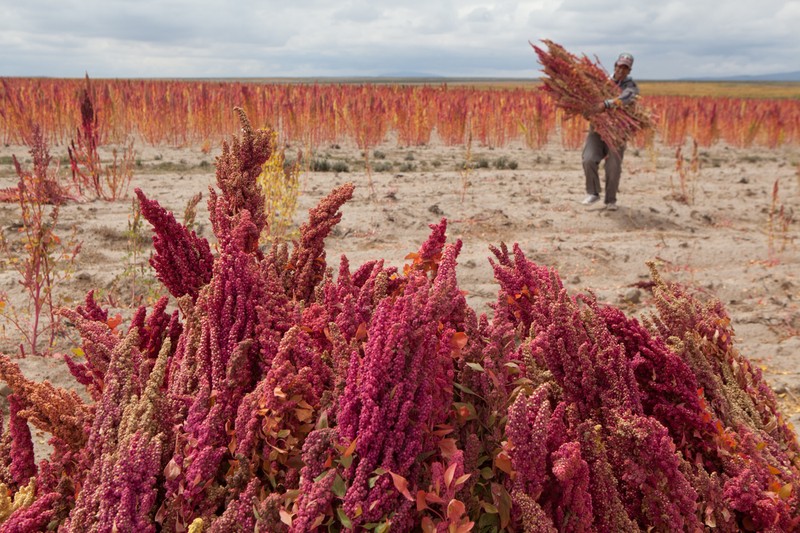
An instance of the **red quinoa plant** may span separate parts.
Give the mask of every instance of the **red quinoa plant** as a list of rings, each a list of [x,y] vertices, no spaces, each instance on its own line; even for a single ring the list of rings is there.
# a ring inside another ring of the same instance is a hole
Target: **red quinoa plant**
[[[29,382],[10,359],[0,356],[0,374],[16,397],[7,436],[0,441],[0,494],[20,495],[21,504],[0,514],[7,530],[216,532],[239,531],[627,531],[650,530],[791,531],[800,527],[800,447],[757,368],[737,351],[729,318],[718,301],[700,301],[685,288],[666,282],[653,267],[655,313],[640,322],[588,295],[568,295],[557,273],[527,260],[518,246],[493,248],[491,261],[500,290],[491,315],[475,315],[457,284],[456,271],[461,242],[447,243],[446,221],[431,225],[431,234],[400,270],[376,259],[353,269],[343,256],[336,276],[327,268],[324,241],[354,190],[350,183],[337,188],[314,209],[293,245],[275,244],[266,252],[257,246],[266,216],[256,179],[273,148],[271,132],[253,131],[242,113],[243,135],[224,145],[208,206],[218,244],[216,252],[141,191],[142,213],[154,226],[157,250],[152,265],[178,305],[168,312],[168,298],[137,311],[126,329],[118,327],[89,294],[84,305],[64,313],[82,334],[84,359],[64,358],[92,401],[44,383]],[[23,419],[51,435],[51,455],[34,466]]]
[[[553,136],[560,124],[556,119],[554,99],[534,86],[511,88],[459,84],[435,86],[333,83],[325,84],[198,81],[194,80],[92,80],[94,108],[102,110],[101,126],[104,139],[123,139],[130,133],[153,145],[202,145],[207,152],[237,126],[229,111],[234,106],[241,106],[261,123],[279,126],[283,141],[302,148],[312,156],[321,145],[357,141],[355,136],[369,129],[395,134],[401,145],[425,143],[434,134],[447,146],[464,145],[468,123],[476,142],[495,147],[518,141],[537,146]],[[800,143],[800,101],[796,98],[759,98],[674,95],[666,96],[646,95],[646,104],[653,112],[654,130],[660,140],[674,148],[691,136],[702,146],[721,141],[738,146],[757,145],[771,147]],[[81,99],[74,98],[86,88],[84,79],[10,78],[0,79],[0,134],[6,143],[27,142],[30,123],[39,123],[50,136],[49,141],[70,143],[81,117]],[[585,120],[581,117],[566,125],[574,130],[585,129]],[[639,133],[631,141],[638,146],[649,141],[647,134]],[[569,148],[578,135],[570,130],[563,145]],[[348,115],[370,123],[350,125]]]
[[[86,84],[81,93],[81,103],[80,108],[81,124],[77,129],[76,135],[71,142],[68,149],[73,181],[81,195],[91,194],[100,199],[112,201],[126,195],[132,176],[135,153],[132,142],[127,142],[119,154],[117,148],[112,149],[113,160],[107,164],[103,164],[98,150],[103,140],[101,125],[95,105],[96,97],[87,73],[85,78]]]
[[[372,168],[368,152],[384,140],[388,127],[386,104],[368,87],[364,86],[359,88],[359,93],[363,96],[352,100],[340,110],[342,119],[346,126],[348,132],[362,153],[365,165],[365,170],[368,180],[368,186],[371,196],[375,195],[374,185],[372,179]]]
[[[598,114],[595,109],[599,102],[618,96],[619,90],[602,67],[585,56],[578,57],[565,50],[561,45],[549,40],[543,40],[547,50],[531,44],[536,52],[544,71],[542,90],[553,97],[555,104],[566,112],[568,116],[581,116],[591,122],[595,130],[609,147],[613,148],[622,146],[638,132],[651,127],[651,120],[647,111],[638,106],[623,106]]]

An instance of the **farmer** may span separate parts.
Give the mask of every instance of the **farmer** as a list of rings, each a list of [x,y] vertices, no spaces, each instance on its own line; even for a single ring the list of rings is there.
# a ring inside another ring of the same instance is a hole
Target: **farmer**
[[[616,197],[621,175],[621,166],[625,145],[610,149],[591,125],[583,148],[582,159],[586,182],[586,189],[587,195],[581,204],[590,205],[600,200],[601,189],[598,169],[601,160],[606,159],[604,167],[605,175],[605,205],[608,210],[617,210]],[[606,100],[597,104],[596,112],[601,113],[618,106],[627,105],[633,102],[639,93],[639,89],[634,81],[629,75],[633,65],[633,55],[626,53],[621,53],[615,63],[612,79],[620,89],[620,94],[615,98]]]

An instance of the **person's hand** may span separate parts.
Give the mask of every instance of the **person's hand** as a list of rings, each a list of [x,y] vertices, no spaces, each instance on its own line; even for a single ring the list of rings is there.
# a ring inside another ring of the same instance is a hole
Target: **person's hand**
[[[599,102],[601,103],[598,103],[595,110],[597,113],[601,113],[605,111],[606,110],[605,103],[603,102]]]

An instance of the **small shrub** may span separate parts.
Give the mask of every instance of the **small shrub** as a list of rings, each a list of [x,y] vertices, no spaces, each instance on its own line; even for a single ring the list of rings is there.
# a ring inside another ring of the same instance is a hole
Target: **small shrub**
[[[691,158],[686,166],[681,145],[676,148],[676,163],[675,167],[678,177],[678,186],[679,190],[675,190],[671,174],[670,178],[670,183],[673,190],[672,197],[682,203],[689,205],[693,204],[694,200],[696,183],[699,174],[700,162],[698,155],[698,144],[696,140],[693,140],[693,149]]]
[[[337,173],[345,173],[350,172],[349,166],[346,162],[342,161],[336,161],[331,165],[331,170]]]
[[[57,311],[61,304],[56,295],[56,287],[70,277],[81,244],[76,240],[74,227],[70,239],[61,240],[56,231],[59,217],[59,206],[64,197],[56,187],[59,179],[49,170],[51,158],[46,144],[39,128],[34,127],[30,152],[33,159],[33,170],[27,171],[14,159],[19,179],[17,190],[17,199],[20,210],[19,242],[10,242],[0,232],[0,250],[3,267],[16,270],[19,275],[19,283],[23,286],[28,297],[27,309],[22,313],[4,305],[7,298],[0,293],[0,315],[20,333],[31,353],[37,354],[43,336],[47,337],[47,349],[51,348],[60,329],[61,321]],[[19,348],[24,351],[24,345]]]
[[[310,166],[310,170],[317,172],[331,172],[331,166],[330,162],[326,159],[313,159]]]
[[[511,159],[507,156],[502,156],[497,158],[494,162],[494,167],[498,169],[515,169],[518,167],[518,163],[514,160]]]
[[[774,260],[778,252],[784,251],[789,243],[793,241],[789,230],[793,221],[793,213],[791,209],[787,209],[781,201],[779,191],[780,189],[779,184],[780,180],[779,178],[774,181],[771,202],[768,214],[768,225],[767,229],[768,237],[768,249],[770,257]]]
[[[163,287],[156,278],[148,262],[149,257],[145,255],[147,247],[150,243],[149,235],[143,231],[143,220],[140,203],[137,197],[132,199],[127,229],[124,234],[126,243],[126,265],[124,270],[114,281],[112,285],[112,292],[119,291],[120,301],[124,301],[123,297],[126,292],[128,305],[131,309],[143,304],[151,305],[164,294]],[[202,194],[198,193],[187,204],[184,220],[190,219],[193,224],[195,214],[194,209]]]

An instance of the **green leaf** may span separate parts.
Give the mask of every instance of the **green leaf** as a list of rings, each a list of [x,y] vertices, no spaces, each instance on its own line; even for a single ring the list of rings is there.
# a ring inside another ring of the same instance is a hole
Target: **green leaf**
[[[323,411],[319,418],[318,418],[315,429],[322,429],[327,428],[329,427],[328,422],[327,412]]]
[[[300,494],[300,490],[298,489],[287,490],[283,495],[283,498],[285,505],[294,501],[298,498]]]
[[[418,455],[416,459],[417,463],[422,463],[430,457],[435,453],[436,453],[435,450],[433,450],[429,451],[423,452]]]
[[[477,524],[477,531],[486,532],[492,532],[492,533],[500,531],[499,522],[499,518],[497,514],[483,513],[480,517]]]
[[[380,477],[389,472],[382,467],[378,467],[372,472],[374,475],[368,479],[368,484],[369,488],[373,488],[377,482]]]
[[[334,480],[331,491],[333,492],[333,494],[340,498],[344,498],[347,488],[344,479],[337,473]]]
[[[494,514],[499,514],[499,509],[494,505],[488,502],[482,501],[481,500],[480,505],[487,513]]]
[[[453,385],[456,388],[468,394],[475,395],[473,396],[478,396],[478,394],[476,393],[468,387],[465,386],[459,383],[454,382]]]
[[[341,457],[337,462],[346,468],[349,468],[353,461],[353,456],[351,455],[349,456]]]
[[[340,522],[344,527],[348,529],[352,529],[352,522],[341,507],[336,509],[337,516]]]
[[[485,372],[485,369],[478,363],[467,363],[466,365],[473,370],[477,372]]]

